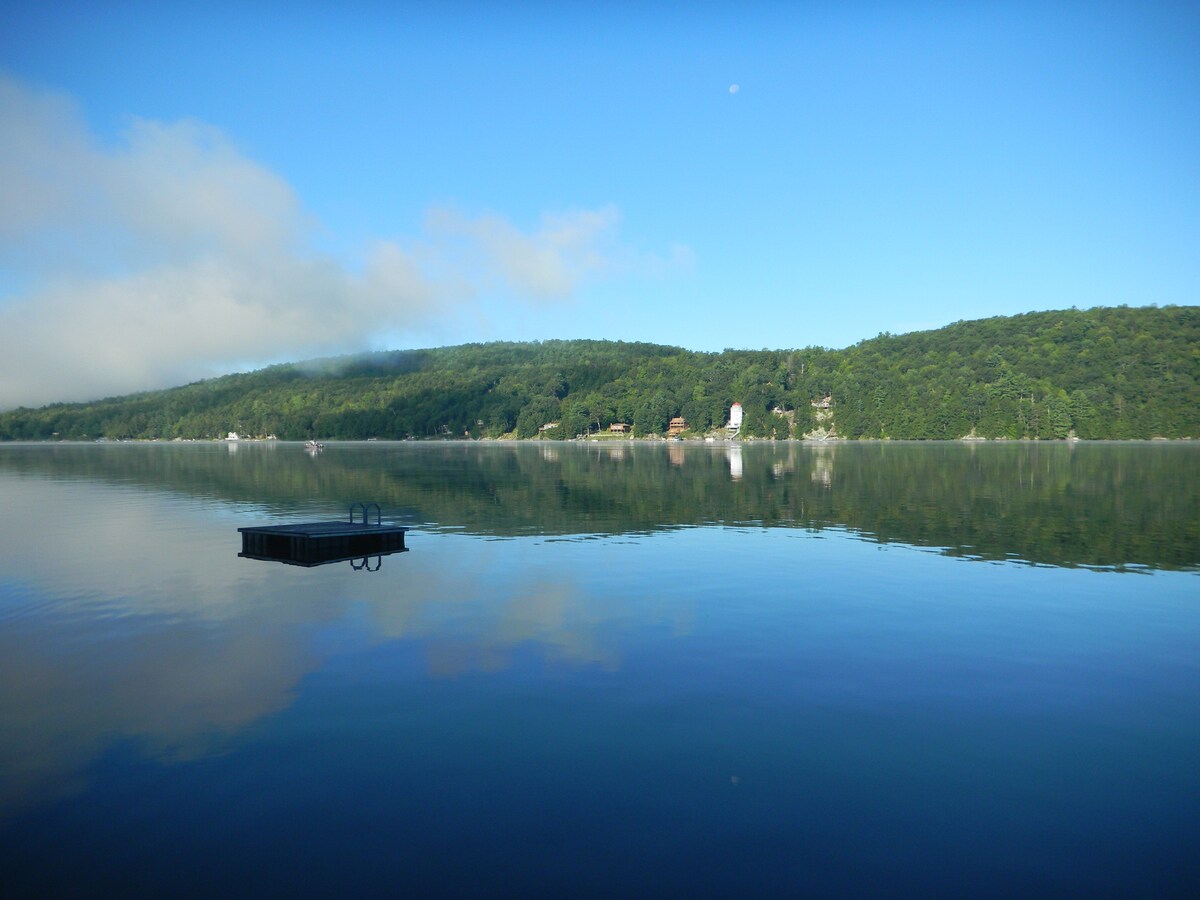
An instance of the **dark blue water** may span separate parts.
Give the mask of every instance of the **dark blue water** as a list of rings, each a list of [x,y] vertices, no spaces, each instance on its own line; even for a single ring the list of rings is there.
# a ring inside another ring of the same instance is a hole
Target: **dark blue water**
[[[625,447],[334,446],[312,459],[297,446],[0,447],[0,870],[4,895],[501,895],[1194,894],[1200,880],[1200,563],[1197,447],[745,447]],[[388,515],[410,524],[409,552],[383,558],[377,573],[338,564],[309,569],[238,558],[240,525],[336,516],[354,499],[379,499]]]

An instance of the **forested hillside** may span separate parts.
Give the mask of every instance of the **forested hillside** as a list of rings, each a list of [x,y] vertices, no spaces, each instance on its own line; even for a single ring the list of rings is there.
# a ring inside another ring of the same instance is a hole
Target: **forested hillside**
[[[683,416],[692,435],[722,428],[735,401],[745,408],[742,436],[784,438],[818,432],[843,438],[952,439],[970,435],[989,438],[1200,438],[1200,307],[1133,308],[1122,307],[1046,312],[952,324],[942,329],[897,336],[883,335],[840,351],[817,348],[703,353],[650,344],[596,341],[476,344],[429,350],[389,352],[276,366],[166,390],[83,404],[58,404],[34,410],[20,409],[0,415],[0,440],[216,438],[232,430],[248,436],[276,435],[281,439],[576,437],[626,422],[635,436],[662,435],[673,417]],[[814,408],[814,401],[831,397],[829,410]]]

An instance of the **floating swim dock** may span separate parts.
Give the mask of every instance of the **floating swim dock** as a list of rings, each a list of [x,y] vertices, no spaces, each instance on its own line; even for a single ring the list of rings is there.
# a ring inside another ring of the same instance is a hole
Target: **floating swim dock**
[[[356,503],[351,506],[348,521],[327,521],[291,524],[241,527],[237,529],[242,536],[242,550],[239,557],[310,567],[336,562],[361,560],[363,564],[355,567],[372,569],[367,559],[406,551],[405,540],[406,527],[382,523],[380,506],[375,503]],[[375,521],[369,522],[369,512],[374,509]],[[361,521],[355,516],[361,510]]]

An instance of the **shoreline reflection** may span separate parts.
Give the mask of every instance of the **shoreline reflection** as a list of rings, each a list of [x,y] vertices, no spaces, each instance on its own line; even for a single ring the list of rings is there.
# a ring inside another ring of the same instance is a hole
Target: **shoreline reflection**
[[[1193,444],[797,444],[699,444],[517,445],[463,443],[330,445],[319,468],[308,467],[306,455],[248,445],[235,455],[203,445],[74,445],[0,446],[0,474],[125,484],[133,483],[224,503],[251,503],[281,517],[316,511],[339,515],[343,497],[367,494],[403,514],[407,524],[488,536],[638,534],[687,526],[748,525],[805,529],[840,528],[870,541],[936,548],[948,555],[1069,567],[1200,570],[1200,446]]]

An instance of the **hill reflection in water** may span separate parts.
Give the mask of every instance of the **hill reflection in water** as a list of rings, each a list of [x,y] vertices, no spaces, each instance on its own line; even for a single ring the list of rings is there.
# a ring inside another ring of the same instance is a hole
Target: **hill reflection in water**
[[[224,445],[10,446],[0,453],[0,470],[130,483],[224,501],[247,502],[278,516],[341,515],[348,498],[370,497],[406,524],[497,537],[525,535],[611,535],[715,524],[815,529],[838,528],[883,543],[897,542],[985,560],[1018,560],[1045,565],[1185,569],[1200,566],[1200,444],[750,444],[595,444],[334,444],[314,458],[294,444],[244,444],[232,452]]]

